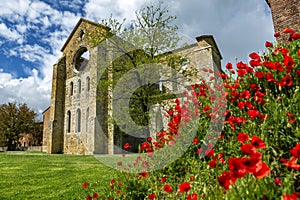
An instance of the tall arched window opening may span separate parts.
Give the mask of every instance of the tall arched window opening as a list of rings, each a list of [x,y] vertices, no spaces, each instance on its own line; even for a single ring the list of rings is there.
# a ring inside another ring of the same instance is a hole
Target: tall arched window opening
[[[70,96],[74,95],[73,94],[73,90],[74,86],[72,81],[70,84]]]
[[[89,117],[89,108],[87,108],[86,113],[86,132],[88,132],[88,127],[89,119],[88,121]]]
[[[81,92],[81,80],[79,78],[77,85],[78,83],[78,94],[82,93]]]
[[[81,132],[81,113],[80,109],[77,109],[76,116],[77,116],[76,123],[76,132]]]
[[[87,88],[87,92],[91,91],[90,90],[90,77],[87,77],[86,80],[87,86],[86,84]]]
[[[71,113],[69,110],[67,113],[67,133],[70,133],[71,129]]]

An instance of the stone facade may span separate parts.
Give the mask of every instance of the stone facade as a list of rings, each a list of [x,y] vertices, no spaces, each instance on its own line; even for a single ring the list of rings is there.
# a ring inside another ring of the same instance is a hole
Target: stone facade
[[[266,0],[266,1],[270,7],[272,13],[272,17],[274,25],[275,32],[279,32],[283,30],[285,28],[292,28],[296,30],[300,30],[300,1],[298,0]]]
[[[50,107],[49,107],[45,110],[44,110],[42,114],[43,114],[43,133],[42,150],[44,152],[50,152],[50,150],[48,148],[48,143],[50,142],[49,137],[49,127],[48,127],[50,119]]]
[[[114,65],[111,61],[110,50],[105,47],[98,45],[100,40],[106,42],[102,36],[107,34],[109,29],[101,25],[84,19],[80,19],[61,50],[63,55],[53,67],[53,74],[51,100],[51,105],[49,109],[44,112],[44,137],[43,141],[44,151],[51,153],[80,154],[107,154],[122,153],[122,146],[127,142],[132,143],[133,139],[123,134],[117,133],[116,127],[109,123],[113,112],[112,101],[112,91],[109,86],[104,90],[100,88],[98,83],[105,80],[109,80],[114,78],[110,71]],[[192,84],[198,83],[205,77],[210,77],[201,70],[203,68],[214,68],[216,72],[221,70],[221,55],[215,42],[212,36],[201,36],[196,38],[196,43],[172,52],[188,59],[182,68],[196,71],[191,75],[187,75]],[[153,130],[150,136],[154,135],[157,130]],[[94,41],[97,34],[98,43]],[[165,87],[173,87],[171,86],[165,85]],[[135,143],[140,142],[135,139]]]

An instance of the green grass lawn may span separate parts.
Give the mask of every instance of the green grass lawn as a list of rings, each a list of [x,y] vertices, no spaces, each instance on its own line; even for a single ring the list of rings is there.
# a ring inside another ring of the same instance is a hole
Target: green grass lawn
[[[81,199],[85,199],[87,193],[82,186],[83,182],[88,181],[93,183],[97,182],[97,187],[93,187],[97,192],[101,191],[101,187],[107,187],[111,179],[117,176],[116,172],[102,164],[92,156],[60,155],[52,155],[40,153],[18,152],[9,152],[5,153],[0,153],[0,200],[13,199]]]

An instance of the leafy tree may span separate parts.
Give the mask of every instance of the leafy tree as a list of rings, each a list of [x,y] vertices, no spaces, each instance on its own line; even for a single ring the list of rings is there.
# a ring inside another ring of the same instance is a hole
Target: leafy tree
[[[110,40],[110,49],[113,49],[112,57],[114,57],[112,66],[107,68],[104,73],[99,84],[99,89],[102,93],[99,99],[101,101],[109,100],[102,98],[107,98],[114,88],[116,84],[123,75],[131,70],[143,65],[151,64],[155,63],[160,64],[165,64],[174,68],[181,65],[185,58],[167,52],[169,52],[179,47],[180,38],[177,33],[178,27],[174,24],[175,16],[169,15],[168,7],[164,5],[163,1],[159,1],[156,5],[148,5],[135,12],[135,20],[130,23],[126,23],[126,18],[121,22],[115,19],[111,16],[110,18],[102,21],[101,24],[111,28],[109,32],[103,32],[103,34],[93,36],[95,45],[102,43],[104,38],[108,38],[113,37],[114,39]],[[166,88],[159,87],[159,83],[148,83],[143,78],[139,72],[136,72],[130,81],[136,81],[140,87],[136,89],[130,97],[129,111],[119,111],[121,112],[129,112],[131,117],[136,124],[144,126],[149,124],[149,108],[156,103],[164,99],[169,99],[173,94],[166,94]],[[121,98],[127,98],[125,94],[132,91],[128,88],[123,88],[118,93],[124,94]],[[142,131],[144,135],[149,135],[149,130],[137,130],[134,127],[132,131]],[[160,76],[160,72],[146,72],[151,76]],[[103,59],[99,61],[99,66],[105,66],[107,60]],[[126,116],[123,120],[124,126],[126,126]],[[130,51],[127,49],[133,49]]]
[[[8,147],[8,150],[14,150],[19,139],[21,134],[25,133],[29,133],[34,125],[36,113],[28,107],[25,103],[23,104],[12,103],[8,103],[6,104],[2,104],[0,107],[0,133],[1,137],[6,139]]]

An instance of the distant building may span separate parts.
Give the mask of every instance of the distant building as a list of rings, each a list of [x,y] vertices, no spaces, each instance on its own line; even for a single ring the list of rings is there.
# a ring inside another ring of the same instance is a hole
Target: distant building
[[[53,65],[53,76],[52,83],[51,104],[49,108],[44,111],[44,127],[43,150],[49,153],[82,154],[113,154],[122,152],[122,146],[127,142],[134,144],[146,139],[148,135],[143,138],[138,140],[123,133],[117,132],[117,128],[109,123],[109,116],[114,112],[109,98],[100,98],[109,95],[98,88],[96,84],[97,80],[102,80],[97,69],[102,68],[101,63],[110,55],[99,45],[95,45],[92,35],[104,33],[109,30],[108,28],[96,23],[81,18],[61,49],[63,56]],[[221,60],[222,58],[214,39],[212,36],[200,36],[196,38],[195,43],[181,49],[176,50],[176,53],[186,57],[186,62],[183,64],[185,68],[192,68],[196,71],[192,78],[192,84],[199,83],[204,72],[201,69],[205,67],[214,68],[216,72],[221,70]],[[114,62],[110,66],[115,67]]]

